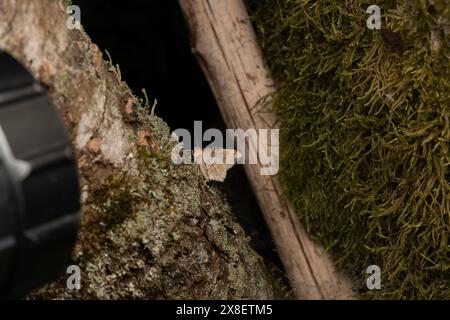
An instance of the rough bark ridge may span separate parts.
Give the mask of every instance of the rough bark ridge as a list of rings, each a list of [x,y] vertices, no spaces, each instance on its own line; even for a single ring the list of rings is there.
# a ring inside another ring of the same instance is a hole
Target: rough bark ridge
[[[145,102],[133,96],[129,88],[120,78],[120,70],[104,60],[101,52],[83,31],[66,29],[67,16],[63,2],[51,0],[0,0],[0,46],[21,61],[48,89],[51,96],[60,107],[60,112],[70,132],[79,164],[82,191],[83,213],[79,240],[74,252],[74,262],[82,268],[82,289],[78,291],[66,291],[64,277],[35,293],[36,298],[230,298],[272,298],[272,291],[260,259],[250,247],[241,228],[233,219],[228,207],[219,193],[206,185],[197,168],[190,166],[173,166],[170,160],[171,142],[169,129],[163,121],[153,116],[146,115]]]

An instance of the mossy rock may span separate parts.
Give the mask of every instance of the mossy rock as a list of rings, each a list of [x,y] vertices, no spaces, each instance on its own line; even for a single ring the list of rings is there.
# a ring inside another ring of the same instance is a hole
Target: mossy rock
[[[383,15],[382,26],[401,37],[401,43],[394,44],[382,36],[387,31],[369,30],[366,26],[368,3],[363,1],[319,1],[293,0],[279,1],[249,1],[253,9],[259,38],[279,88],[275,103],[281,126],[281,179],[287,192],[293,201],[300,218],[310,233],[331,249],[337,264],[351,276],[365,298],[424,299],[450,298],[450,187],[449,183],[450,101],[450,2],[445,0],[393,1],[377,1]],[[382,289],[370,291],[365,288],[366,268],[373,264],[380,266],[382,273]]]

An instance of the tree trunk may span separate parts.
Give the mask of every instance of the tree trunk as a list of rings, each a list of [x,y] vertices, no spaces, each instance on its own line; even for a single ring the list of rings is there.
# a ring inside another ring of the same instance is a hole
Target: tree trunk
[[[218,298],[239,298],[262,299],[272,297],[272,289],[261,260],[250,247],[243,231],[235,221],[221,194],[207,185],[196,166],[174,166],[169,157],[174,143],[170,140],[170,130],[162,120],[149,114],[148,104],[134,96],[121,78],[120,71],[109,62],[104,62],[102,53],[82,30],[69,30],[66,26],[67,15],[64,2],[53,0],[0,0],[0,47],[17,58],[48,88],[49,94],[59,106],[60,113],[70,133],[78,162],[82,189],[83,214],[78,241],[72,258],[82,271],[82,288],[78,291],[66,290],[65,276],[33,294],[37,298],[181,298],[187,299]]]

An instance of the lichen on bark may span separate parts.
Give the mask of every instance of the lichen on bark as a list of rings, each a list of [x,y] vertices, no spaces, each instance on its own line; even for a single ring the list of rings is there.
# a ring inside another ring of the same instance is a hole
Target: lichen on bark
[[[83,31],[67,29],[64,2],[53,0],[6,0],[0,2],[0,46],[21,61],[48,89],[49,94],[57,104],[71,136],[79,167],[82,192],[82,217],[78,242],[74,250],[73,263],[79,265],[82,271],[82,286],[80,291],[66,290],[65,276],[32,294],[30,298],[114,298],[233,299],[243,298],[262,299],[272,297],[272,289],[261,259],[250,247],[243,231],[236,222],[222,194],[214,188],[207,185],[197,168],[193,166],[174,166],[169,157],[174,143],[170,138],[170,130],[162,120],[148,113],[143,100],[135,97],[120,76],[120,71],[109,61],[104,61],[103,54]]]

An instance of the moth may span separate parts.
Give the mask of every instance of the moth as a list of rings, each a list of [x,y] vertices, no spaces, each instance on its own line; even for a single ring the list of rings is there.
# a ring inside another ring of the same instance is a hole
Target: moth
[[[237,160],[241,157],[240,153],[233,149],[222,149],[212,147],[214,148],[207,148],[203,149],[199,148],[195,148],[193,152],[194,162],[198,164],[203,175],[208,181],[224,182],[227,174],[227,171],[233,167],[237,162]]]
[[[398,33],[385,28],[381,28],[380,30],[383,40],[394,49],[398,49],[401,47],[402,43],[401,35]]]

